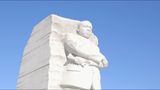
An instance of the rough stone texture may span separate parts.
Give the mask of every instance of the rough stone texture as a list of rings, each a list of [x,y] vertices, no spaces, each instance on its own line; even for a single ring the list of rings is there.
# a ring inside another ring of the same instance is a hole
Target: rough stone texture
[[[50,15],[34,27],[32,33],[26,46],[23,54],[21,65],[19,76],[19,78],[17,82],[17,89],[61,89],[60,84],[61,79],[63,70],[63,65],[66,61],[66,57],[63,44],[62,41],[63,38],[66,33],[76,33],[77,27],[79,23],[79,21],[69,19],[65,18],[55,15]]]

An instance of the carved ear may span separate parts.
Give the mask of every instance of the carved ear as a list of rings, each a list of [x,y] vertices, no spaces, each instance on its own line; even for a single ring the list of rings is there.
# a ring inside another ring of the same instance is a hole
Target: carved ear
[[[78,25],[77,23],[77,30],[76,31],[78,35],[79,33],[80,21]]]

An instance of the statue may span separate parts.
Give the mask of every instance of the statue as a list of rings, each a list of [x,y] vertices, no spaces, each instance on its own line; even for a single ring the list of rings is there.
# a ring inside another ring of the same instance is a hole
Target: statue
[[[34,26],[31,34],[24,49],[24,50],[21,63],[19,75],[16,86],[17,90],[21,90],[25,89],[28,90],[32,89],[43,90],[64,90],[68,89],[70,90],[81,89],[79,90],[86,89],[101,89],[100,78],[100,69],[105,67],[109,64],[108,63],[105,57],[100,51],[98,47],[98,40],[96,36],[92,33],[92,24],[88,21],[83,21],[75,20],[63,17],[57,15],[51,14],[45,18],[36,25]]]
[[[108,66],[108,62],[104,55],[101,53],[98,47],[98,40],[96,36],[92,33],[92,24],[88,21],[84,21],[80,22],[77,32],[77,34],[70,33],[66,34],[64,40],[63,39],[65,51],[66,53],[67,61],[64,66],[65,66],[65,69],[63,74],[63,78],[61,83],[61,87],[63,87],[63,89],[75,90],[76,89],[86,89],[99,90],[101,89],[100,76],[100,69]]]

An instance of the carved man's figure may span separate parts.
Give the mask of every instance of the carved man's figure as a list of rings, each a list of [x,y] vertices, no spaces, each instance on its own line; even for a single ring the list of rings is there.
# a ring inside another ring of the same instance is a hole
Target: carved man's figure
[[[64,39],[64,45],[66,52],[67,57],[67,61],[65,65],[66,69],[64,72],[63,77],[61,84],[62,87],[68,89],[90,89],[94,90],[101,89],[100,78],[100,73],[99,69],[104,67],[108,66],[108,62],[105,57],[100,51],[98,47],[98,40],[96,36],[92,33],[92,24],[88,21],[81,21],[78,28],[77,34],[70,34],[72,33],[66,34],[66,35]]]

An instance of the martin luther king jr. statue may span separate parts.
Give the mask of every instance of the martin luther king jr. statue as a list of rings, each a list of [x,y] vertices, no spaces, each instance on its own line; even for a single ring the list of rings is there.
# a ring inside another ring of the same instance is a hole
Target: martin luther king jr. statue
[[[98,46],[98,40],[97,38],[92,31],[92,24],[88,21],[81,21],[67,18],[63,17],[53,14],[51,14],[45,18],[36,25],[34,26],[31,34],[24,49],[24,50],[21,63],[19,75],[16,86],[17,90],[34,90],[32,89],[39,90],[83,90],[85,89],[90,90],[101,90],[100,69],[108,66],[108,62],[104,55],[101,52]]]
[[[104,55],[100,52],[98,45],[98,41],[97,37],[93,34],[92,29],[92,24],[88,21],[81,21],[78,27],[77,34],[74,34],[70,33],[66,34],[64,40],[63,39],[65,51],[67,59],[67,60],[64,66],[65,66],[65,71],[64,69],[63,77],[61,83],[61,88],[62,86],[64,90],[74,90],[76,89],[81,90],[85,89],[94,90],[100,90],[101,88],[100,73],[100,69],[108,66],[108,62]]]

